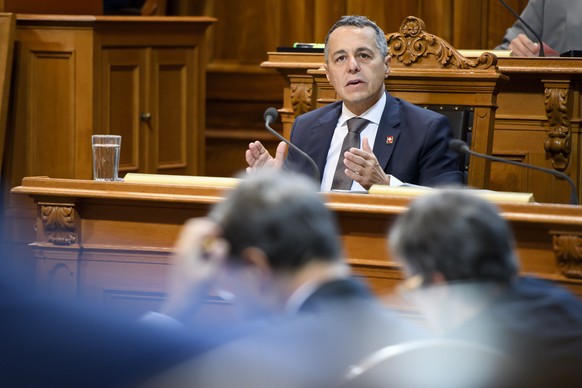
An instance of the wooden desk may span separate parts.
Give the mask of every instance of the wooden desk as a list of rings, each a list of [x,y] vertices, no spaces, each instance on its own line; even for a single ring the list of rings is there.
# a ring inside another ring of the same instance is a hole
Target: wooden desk
[[[31,177],[23,180],[22,185],[13,189],[13,193],[29,195],[36,203],[36,225],[24,224],[18,225],[20,230],[26,230],[35,257],[38,280],[43,286],[56,287],[68,295],[81,298],[85,302],[113,309],[139,311],[146,310],[159,303],[167,287],[166,280],[167,265],[173,245],[181,226],[187,218],[206,215],[209,206],[222,199],[223,189],[208,187],[192,187],[42,178]],[[514,228],[523,272],[561,283],[582,297],[582,211],[582,206],[532,204],[501,204],[502,214]],[[387,253],[386,232],[397,216],[406,210],[410,200],[406,198],[374,195],[323,193],[328,206],[338,215],[347,259],[355,271],[369,280],[377,294],[383,296],[390,295],[394,287],[402,278],[399,265]]]
[[[493,155],[564,172],[574,180],[578,191],[582,193],[582,181],[580,177],[581,153],[579,149],[581,113],[582,60],[577,58],[498,58],[498,69],[510,80],[500,85],[501,89],[497,95],[492,148]],[[323,54],[270,52],[262,67],[276,69],[288,82],[283,90],[283,106],[280,110],[284,127],[284,133],[288,134],[295,117],[337,98],[329,93],[331,87],[321,75],[321,67],[323,63]],[[501,191],[532,192],[538,202],[559,203],[569,203],[569,186],[565,181],[543,173],[498,163],[492,163],[488,187]],[[395,95],[416,102],[414,92],[403,93],[403,74],[396,66],[386,82],[387,89]],[[451,79],[443,92],[454,94],[457,80]],[[414,74],[408,74],[408,78],[415,79]],[[479,94],[475,93],[474,98],[479,100]]]
[[[71,179],[92,179],[91,134],[108,133],[122,135],[120,177],[129,172],[145,172],[194,175],[203,174],[205,157],[206,31],[217,19],[206,17],[132,17],[37,15],[18,14],[16,24],[13,83],[3,177],[3,241],[8,244],[22,241],[14,221],[29,217],[30,201],[20,201],[9,194],[10,189],[20,184],[23,177],[43,175]],[[17,248],[13,256],[20,255]]]

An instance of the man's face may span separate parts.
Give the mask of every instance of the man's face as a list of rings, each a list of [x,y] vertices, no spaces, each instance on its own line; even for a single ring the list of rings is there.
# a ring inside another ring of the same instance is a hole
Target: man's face
[[[389,56],[382,57],[375,43],[375,31],[370,27],[360,28],[356,27],[346,26],[338,28],[331,33],[328,40],[329,56],[325,65],[328,79],[340,98],[351,112],[357,115],[361,114],[378,101],[385,89],[384,82],[389,72]]]

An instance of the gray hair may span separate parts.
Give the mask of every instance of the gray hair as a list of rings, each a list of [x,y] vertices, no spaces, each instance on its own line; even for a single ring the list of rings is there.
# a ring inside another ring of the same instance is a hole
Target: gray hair
[[[375,32],[375,37],[376,45],[382,57],[386,57],[388,53],[387,41],[383,30],[375,23],[366,17],[357,15],[351,15],[347,16],[343,16],[331,27],[326,36],[324,50],[324,58],[327,63],[329,56],[328,40],[331,34],[334,31],[338,28],[347,26],[360,28],[371,27]]]
[[[508,224],[500,215],[497,207],[485,200],[461,190],[446,190],[415,200],[407,212],[399,217],[394,225],[390,234],[390,248],[398,259],[402,260],[406,270],[411,275],[422,275],[426,285],[430,283],[436,273],[442,274],[447,281],[490,281],[504,283],[510,283],[518,274],[518,263],[514,253],[514,242],[513,235]]]
[[[338,260],[341,254],[338,229],[334,215],[326,207],[315,183],[304,176],[287,171],[275,171],[261,170],[244,179],[239,184],[228,196],[226,200],[214,206],[209,216],[221,225],[224,238],[229,242],[231,249],[231,260],[236,261],[246,248],[253,247],[261,249],[266,255],[274,271],[293,271],[312,261],[331,261]]]

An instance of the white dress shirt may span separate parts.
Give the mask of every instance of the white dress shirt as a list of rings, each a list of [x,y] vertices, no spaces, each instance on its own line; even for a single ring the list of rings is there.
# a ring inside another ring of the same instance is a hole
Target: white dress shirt
[[[344,139],[348,132],[347,121],[354,117],[366,118],[369,122],[360,134],[360,144],[362,144],[363,139],[367,137],[370,147],[373,149],[378,127],[384,111],[386,103],[386,94],[383,92],[381,98],[371,107],[361,115],[357,116],[346,108],[345,104],[342,104],[342,111],[332,138],[324,170],[320,189],[324,192],[331,191],[332,184]],[[367,191],[357,182],[353,180],[350,191]],[[390,186],[403,184],[398,179],[391,177],[390,182]]]

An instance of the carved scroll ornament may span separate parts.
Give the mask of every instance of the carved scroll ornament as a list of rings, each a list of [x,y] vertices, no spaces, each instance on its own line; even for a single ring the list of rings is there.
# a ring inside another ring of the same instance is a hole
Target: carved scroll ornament
[[[302,114],[309,112],[312,108],[312,104],[311,100],[313,87],[312,84],[302,83],[292,83],[290,86],[290,97],[293,110],[295,117]]]
[[[582,236],[574,234],[554,234],[553,239],[553,248],[557,261],[558,267],[563,275],[568,278],[582,279]]]
[[[496,65],[497,63],[497,58],[494,54],[487,52],[483,53],[476,61],[468,59],[462,55],[453,47],[443,39],[425,31],[425,23],[417,17],[409,16],[402,23],[398,32],[387,35],[388,51],[391,56],[407,66],[411,65],[415,63],[420,63],[422,58],[436,61],[444,68],[471,69],[477,68],[486,69]]]
[[[544,150],[550,154],[553,167],[559,171],[563,171],[568,167],[571,148],[571,141],[570,120],[568,116],[567,99],[568,101],[568,89],[562,88],[545,88],[545,108],[548,121],[547,125],[548,127],[547,137],[544,142]]]
[[[42,205],[41,208],[41,219],[47,240],[56,245],[70,245],[77,242],[76,230],[74,220],[74,208],[70,206]]]

